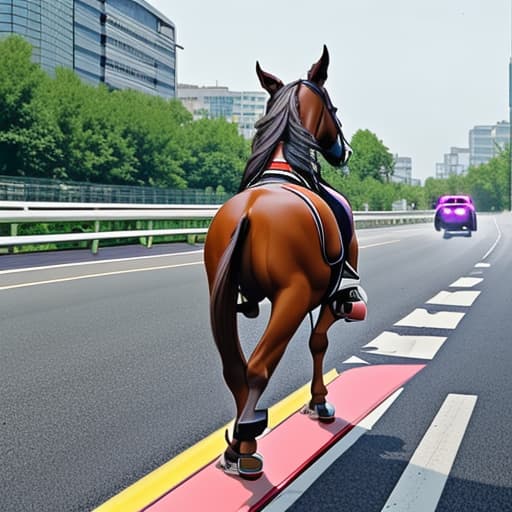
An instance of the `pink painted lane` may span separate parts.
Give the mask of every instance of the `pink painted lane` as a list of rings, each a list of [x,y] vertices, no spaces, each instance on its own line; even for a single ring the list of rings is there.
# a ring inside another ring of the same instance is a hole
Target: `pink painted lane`
[[[351,429],[389,396],[423,369],[425,365],[376,365],[368,367],[356,368],[344,372],[328,386],[329,391],[328,400],[336,406],[336,420],[330,424],[322,424],[296,412],[259,441],[257,450],[264,456],[265,474],[257,481],[248,481],[226,475],[216,467],[216,461],[211,463],[144,509],[145,512],[170,512],[186,510],[192,512],[208,510],[210,512],[255,511],[264,506],[339,439],[348,433]]]

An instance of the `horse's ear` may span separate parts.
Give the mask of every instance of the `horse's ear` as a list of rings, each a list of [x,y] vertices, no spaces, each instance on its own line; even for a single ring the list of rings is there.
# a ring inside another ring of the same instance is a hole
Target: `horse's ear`
[[[320,58],[317,62],[313,64],[308,72],[307,79],[312,82],[313,82],[322,87],[327,79],[327,71],[329,64],[329,54],[326,46],[324,43],[322,56]]]
[[[258,62],[256,62],[256,72],[258,76],[261,86],[269,93],[271,97],[282,87],[284,86],[283,82],[279,79],[273,75],[262,70]]]

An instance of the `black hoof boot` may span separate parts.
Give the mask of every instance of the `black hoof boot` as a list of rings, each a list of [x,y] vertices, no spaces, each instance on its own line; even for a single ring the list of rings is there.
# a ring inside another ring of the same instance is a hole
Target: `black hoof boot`
[[[259,307],[258,303],[248,302],[249,301],[245,302],[242,302],[237,304],[237,312],[241,313],[248,318],[256,318],[259,314]]]
[[[261,410],[255,410],[252,418],[246,419],[242,421],[238,421],[235,427],[234,437],[240,441],[246,441],[253,440],[258,436],[262,434],[267,427],[268,423],[268,409],[263,409]]]

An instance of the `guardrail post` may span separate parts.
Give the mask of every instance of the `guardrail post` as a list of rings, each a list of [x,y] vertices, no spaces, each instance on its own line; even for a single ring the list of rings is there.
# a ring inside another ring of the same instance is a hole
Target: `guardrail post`
[[[99,247],[99,241],[100,240],[96,239],[94,241],[93,239],[91,246],[91,250],[93,254],[97,254]],[[94,222],[94,232],[99,232],[100,230],[100,222],[101,221],[97,220],[95,221]]]
[[[17,236],[18,234],[18,225],[17,223],[14,223],[10,224],[10,236],[13,237]],[[12,246],[8,251],[12,253],[16,253],[19,251],[18,250],[17,246]]]
[[[153,240],[153,236],[148,236],[147,238],[147,242],[146,246],[148,249],[152,247]],[[147,229],[151,231],[152,229],[153,231],[153,220],[149,220],[148,223],[148,227]]]

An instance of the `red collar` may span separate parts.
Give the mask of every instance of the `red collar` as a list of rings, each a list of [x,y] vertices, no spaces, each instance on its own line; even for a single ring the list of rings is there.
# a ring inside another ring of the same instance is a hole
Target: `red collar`
[[[284,161],[271,161],[267,168],[269,170],[279,170],[292,172],[292,168],[288,162]]]

